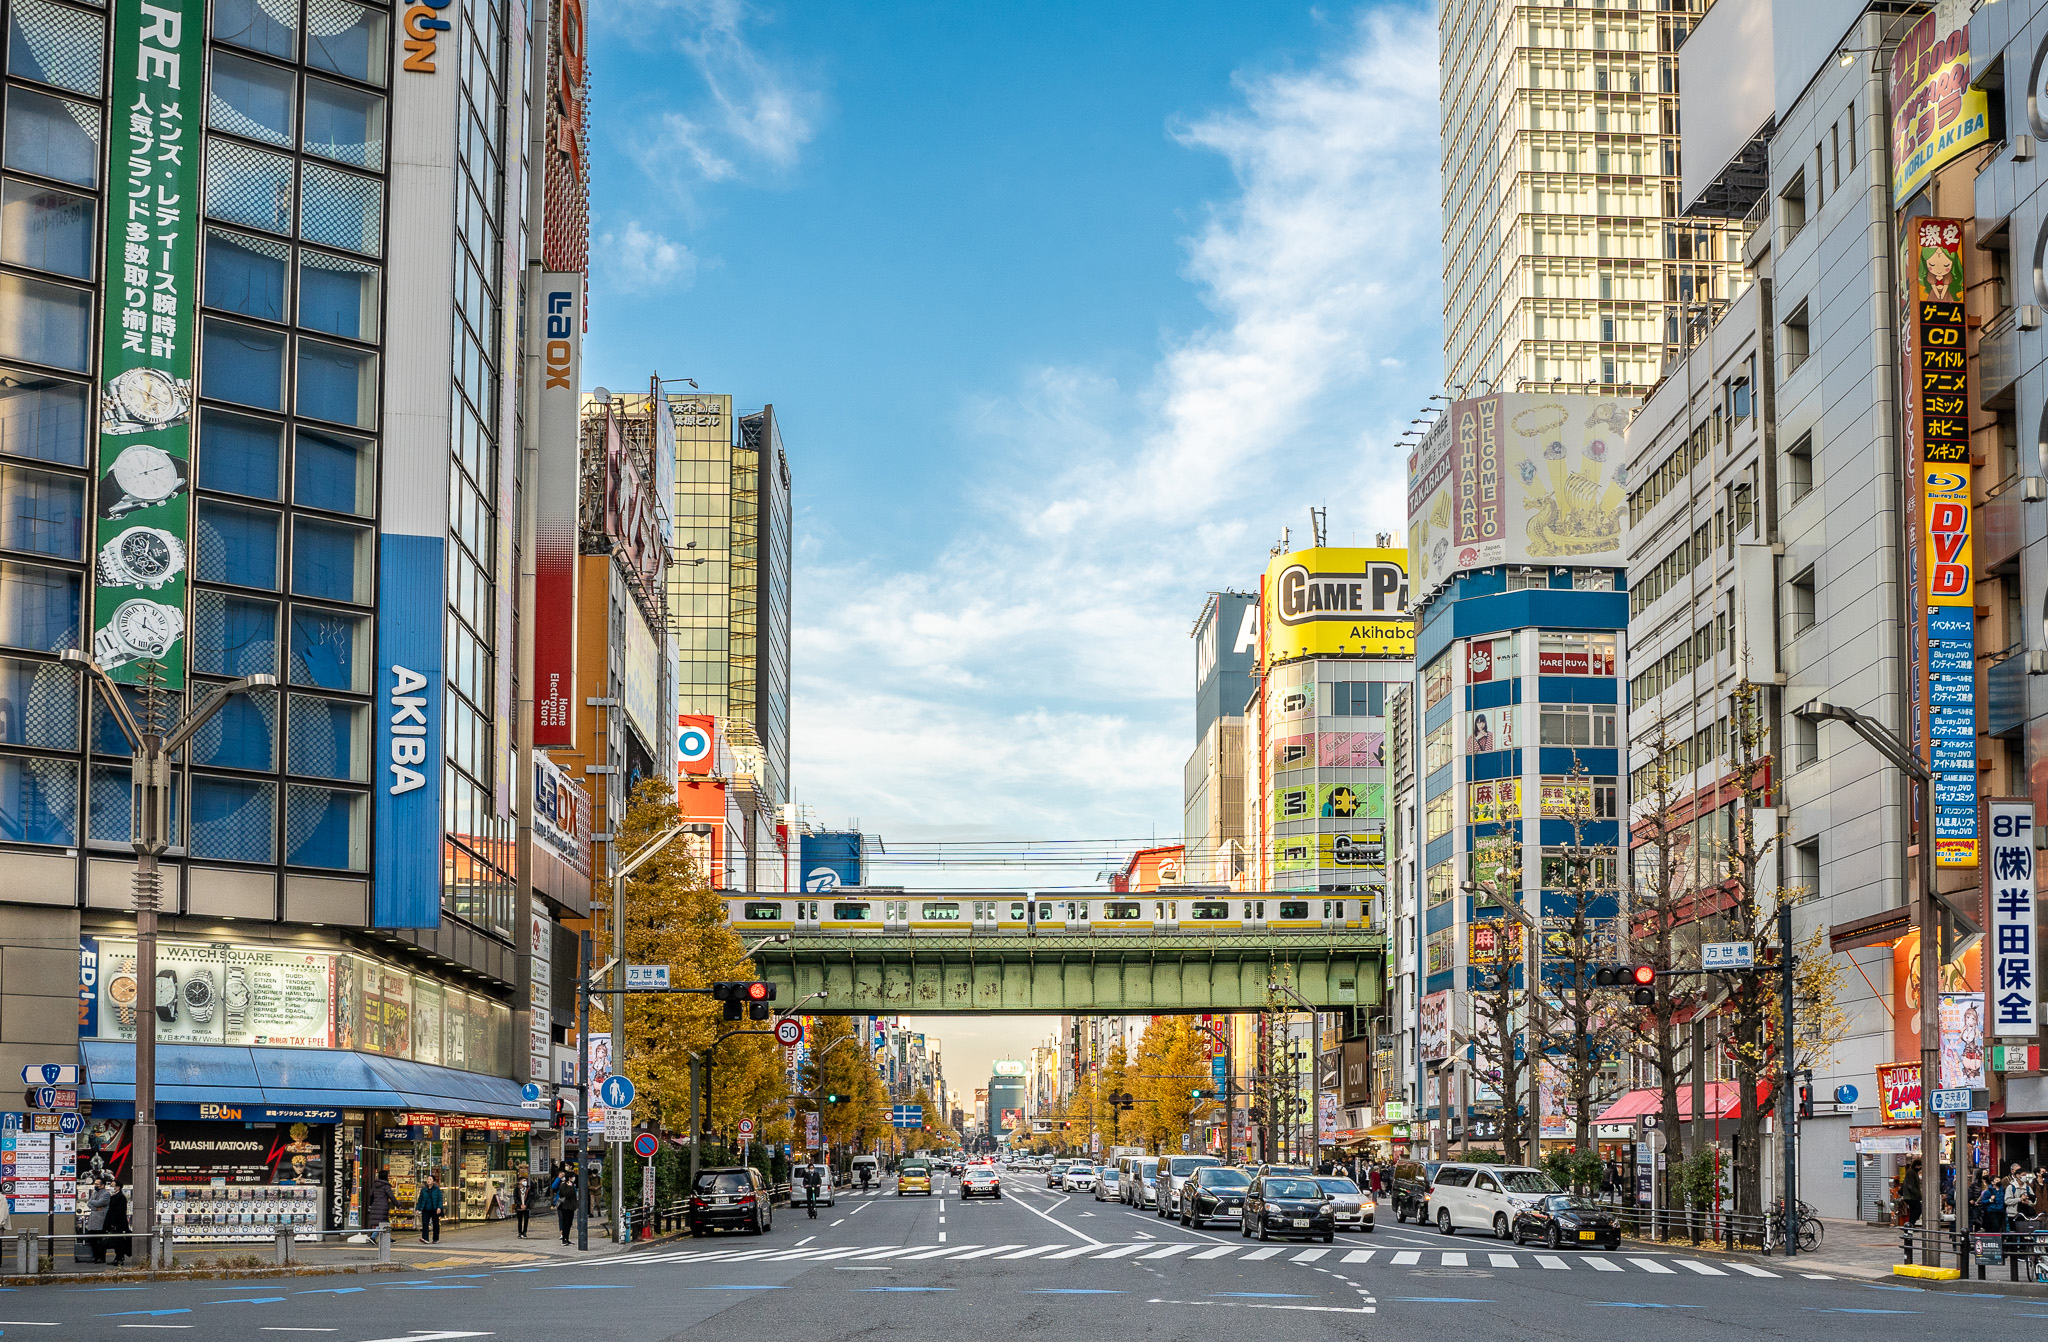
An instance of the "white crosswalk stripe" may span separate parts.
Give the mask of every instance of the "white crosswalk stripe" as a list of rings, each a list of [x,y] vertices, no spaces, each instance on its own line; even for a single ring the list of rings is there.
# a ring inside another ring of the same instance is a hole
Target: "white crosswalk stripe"
[[[1485,1269],[1516,1270],[1532,1265],[1554,1272],[1583,1268],[1608,1273],[1635,1271],[1656,1275],[1742,1276],[1781,1281],[1785,1275],[1733,1260],[1718,1265],[1692,1259],[1579,1255],[1576,1263],[1560,1255],[1498,1251],[1337,1249],[1146,1239],[1129,1242],[1051,1243],[1031,1246],[1013,1243],[984,1246],[970,1243],[881,1247],[851,1246],[775,1246],[630,1254],[589,1264],[608,1267],[665,1264],[735,1265],[757,1263],[907,1263],[938,1260],[957,1262],[1034,1260],[1044,1262],[1129,1260],[1148,1263],[1174,1259],[1190,1263],[1228,1260],[1243,1263],[1277,1261],[1289,1264],[1313,1264],[1337,1253],[1342,1264],[1380,1263],[1392,1268],[1467,1268],[1483,1257]]]

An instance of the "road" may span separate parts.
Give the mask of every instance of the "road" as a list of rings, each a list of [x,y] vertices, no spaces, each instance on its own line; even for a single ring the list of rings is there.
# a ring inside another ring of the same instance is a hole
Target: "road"
[[[1543,1334],[1634,1342],[1646,1331],[1639,1310],[1656,1310],[1659,1342],[1742,1335],[1801,1338],[1841,1329],[1869,1342],[1971,1328],[2007,1335],[2038,1335],[2048,1301],[2020,1296],[1938,1294],[1660,1251],[1550,1253],[1390,1224],[1331,1244],[1254,1244],[1228,1225],[1194,1231],[1120,1205],[1044,1190],[1042,1176],[1017,1175],[1000,1202],[961,1203],[951,1179],[932,1198],[847,1194],[815,1220],[780,1210],[769,1235],[688,1240],[594,1260],[386,1277],[292,1278],[263,1283],[32,1287],[0,1298],[0,1337],[115,1339],[193,1330],[212,1342],[331,1338],[338,1342],[425,1342],[469,1338],[659,1341],[686,1338],[840,1341],[879,1332],[923,1338],[1212,1339],[1224,1328],[1275,1339]]]

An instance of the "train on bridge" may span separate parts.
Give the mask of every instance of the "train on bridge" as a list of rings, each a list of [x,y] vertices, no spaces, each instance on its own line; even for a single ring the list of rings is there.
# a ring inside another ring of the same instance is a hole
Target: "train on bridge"
[[[826,892],[732,895],[727,901],[727,919],[740,934],[807,933],[1021,933],[1034,936],[1067,933],[1129,932],[1200,935],[1227,932],[1374,931],[1371,896],[1363,892],[1268,892],[1190,891],[1078,896],[1025,891],[1010,893],[924,891],[844,887]]]

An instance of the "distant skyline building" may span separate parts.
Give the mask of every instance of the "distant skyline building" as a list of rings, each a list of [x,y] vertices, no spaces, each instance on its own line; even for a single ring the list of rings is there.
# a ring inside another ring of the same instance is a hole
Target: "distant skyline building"
[[[1536,389],[1642,395],[1679,351],[1681,322],[1689,305],[1725,303],[1741,270],[1739,240],[1725,219],[1681,218],[1677,51],[1711,0],[1573,6],[1569,1],[1445,0],[1439,18],[1445,383],[1454,396]]]
[[[1210,593],[1191,633],[1195,648],[1195,747],[1184,768],[1184,839],[1186,848],[1182,879],[1191,884],[1228,883],[1244,871],[1244,818],[1243,725],[1246,706],[1257,694],[1258,602],[1255,594],[1223,591]]]

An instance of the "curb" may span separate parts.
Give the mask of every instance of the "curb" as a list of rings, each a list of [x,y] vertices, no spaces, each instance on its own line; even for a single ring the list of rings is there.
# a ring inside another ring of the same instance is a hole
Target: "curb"
[[[144,1270],[121,1270],[87,1275],[52,1273],[28,1275],[10,1274],[0,1275],[0,1284],[10,1288],[44,1285],[75,1285],[81,1282],[157,1282],[277,1278],[367,1274],[416,1270],[411,1264],[311,1265],[283,1268],[247,1268]]]

